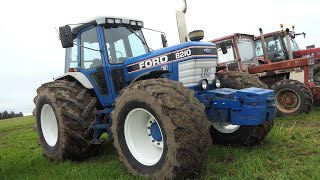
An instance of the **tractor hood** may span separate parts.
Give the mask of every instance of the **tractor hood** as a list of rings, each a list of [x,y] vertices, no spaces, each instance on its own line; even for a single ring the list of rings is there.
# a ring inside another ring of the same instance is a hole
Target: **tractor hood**
[[[125,65],[128,65],[141,61],[157,56],[162,55],[169,53],[170,53],[177,50],[181,50],[185,48],[196,46],[209,46],[214,47],[216,46],[212,43],[207,42],[203,42],[197,41],[199,42],[194,42],[190,41],[192,42],[187,42],[164,48],[150,52],[140,56],[135,57],[128,59],[125,61]]]
[[[319,59],[320,57],[320,48],[312,48],[308,49],[298,50],[294,52],[294,57],[296,58],[300,58],[306,55],[314,55],[314,59]]]
[[[128,59],[125,60],[124,67],[125,70],[128,74],[128,81],[131,81],[142,74],[147,73],[151,71],[155,71],[164,70],[169,72],[173,72],[173,64],[177,61],[181,61],[192,58],[197,58],[197,56],[206,57],[217,57],[217,51],[216,47],[213,43],[196,41],[197,42],[188,42],[164,48],[150,52],[146,54]]]

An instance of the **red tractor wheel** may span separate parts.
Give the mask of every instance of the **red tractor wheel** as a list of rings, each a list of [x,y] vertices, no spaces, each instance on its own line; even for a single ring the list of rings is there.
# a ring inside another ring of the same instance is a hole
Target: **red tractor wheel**
[[[298,81],[289,79],[285,79],[278,82],[274,85],[272,87],[273,90],[275,90],[276,98],[276,102],[277,114],[278,116],[282,116],[297,115],[301,113],[305,113],[310,111],[313,99],[312,98],[312,94],[309,88],[307,87],[302,83]]]

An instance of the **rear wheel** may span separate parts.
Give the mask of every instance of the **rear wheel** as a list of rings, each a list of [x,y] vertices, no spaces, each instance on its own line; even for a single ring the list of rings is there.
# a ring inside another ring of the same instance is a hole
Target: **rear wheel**
[[[56,81],[44,84],[37,90],[37,95],[34,100],[36,107],[35,109],[36,123],[40,141],[45,156],[52,160],[75,159],[81,159],[89,155],[94,150],[96,146],[91,144],[90,141],[93,137],[93,133],[91,126],[95,119],[95,110],[96,98],[91,96],[87,89],[86,89],[78,83],[61,80]]]
[[[315,67],[313,73],[314,79],[314,83],[319,86],[320,84],[320,66],[318,65],[313,66]]]
[[[147,177],[158,179],[182,178],[199,173],[205,162],[208,154],[208,150],[211,140],[209,133],[210,124],[205,115],[204,107],[194,96],[193,92],[187,88],[183,87],[181,83],[168,80],[169,79],[150,79],[136,82],[121,91],[121,95],[117,98],[112,116],[113,121],[112,130],[114,137],[114,144],[120,156],[120,159],[125,165],[130,172]]]
[[[218,144],[229,145],[253,145],[258,143],[262,141],[267,135],[273,127],[274,121],[267,121],[261,125],[254,125],[250,126],[246,125],[233,125],[230,123],[226,123],[216,122],[212,123],[211,133],[213,142]],[[242,72],[231,71],[227,72],[222,72],[215,75],[220,79],[222,87],[227,88],[240,89],[252,87],[267,88],[267,85],[260,81],[258,77]]]
[[[273,88],[271,89],[275,90],[276,97],[276,101],[277,115],[280,116],[284,116],[297,115],[303,113],[310,112],[311,108],[313,102],[312,93],[309,88],[305,86],[306,85],[298,81],[289,79],[284,80],[279,81],[271,87]]]

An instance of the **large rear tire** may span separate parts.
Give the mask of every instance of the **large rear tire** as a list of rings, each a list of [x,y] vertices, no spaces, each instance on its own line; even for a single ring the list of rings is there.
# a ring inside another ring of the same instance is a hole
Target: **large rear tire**
[[[184,87],[181,83],[164,79],[150,79],[136,82],[122,90],[120,96],[116,99],[115,108],[111,114],[113,121],[112,130],[114,137],[114,144],[120,156],[120,159],[125,165],[130,172],[147,177],[158,179],[186,178],[185,177],[199,173],[206,161],[211,140],[209,133],[210,124],[206,117],[203,105],[195,98],[192,90]]]
[[[225,145],[243,145],[247,146],[254,145],[262,141],[267,135],[273,127],[274,121],[267,121],[262,125],[254,125],[250,126],[246,125],[238,126],[240,125],[233,125],[229,123],[212,123],[211,132],[212,139],[214,143]],[[252,87],[267,88],[267,85],[260,81],[258,77],[242,72],[231,71],[227,72],[223,72],[215,74],[220,79],[222,87],[227,88],[240,89]]]
[[[39,88],[37,90],[37,95],[34,100],[36,107],[35,109],[36,123],[40,141],[43,148],[43,152],[45,156],[54,161],[68,159],[78,160],[88,156],[94,150],[96,146],[90,143],[93,136],[93,131],[90,127],[95,120],[95,110],[96,98],[91,96],[87,89],[86,89],[77,82],[71,82],[63,80],[58,80],[56,81],[44,84]]]
[[[319,86],[320,84],[320,67],[317,63],[317,65],[314,65],[313,75],[314,79],[313,79],[315,84]]]
[[[287,116],[296,115],[309,112],[313,103],[313,98],[312,93],[308,87],[304,84],[296,80],[287,79],[279,81],[272,86],[272,88],[275,92],[276,96],[276,103],[277,115],[280,116]]]

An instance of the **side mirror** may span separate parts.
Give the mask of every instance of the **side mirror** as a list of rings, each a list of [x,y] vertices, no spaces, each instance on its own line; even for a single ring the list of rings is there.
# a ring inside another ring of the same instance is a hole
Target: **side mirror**
[[[59,35],[62,47],[65,48],[73,47],[73,37],[71,29],[72,28],[68,25],[64,26],[59,27]]]
[[[164,34],[161,34],[161,37],[163,48],[167,47],[168,45],[166,37]]]
[[[228,53],[226,43],[224,41],[220,43],[220,47],[222,51],[223,54],[227,54]]]
[[[279,34],[275,33],[273,35],[273,40],[277,40],[278,39],[278,35]]]

